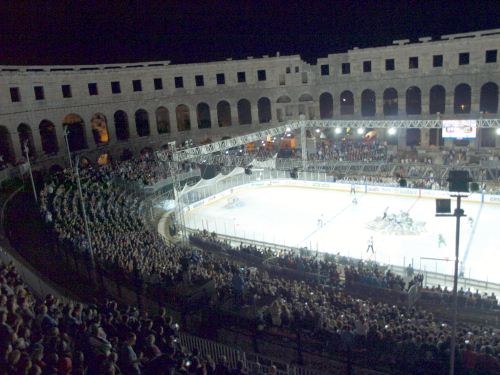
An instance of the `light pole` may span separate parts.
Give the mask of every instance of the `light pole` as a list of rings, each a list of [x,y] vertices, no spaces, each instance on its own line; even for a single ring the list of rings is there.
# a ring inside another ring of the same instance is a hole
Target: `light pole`
[[[38,205],[38,201],[36,187],[34,181],[34,179],[32,173],[31,165],[29,155],[29,151],[28,140],[25,140],[24,145],[24,150],[28,165],[29,172],[32,186],[35,201]]]
[[[460,218],[465,216],[464,211],[461,207],[461,199],[468,196],[467,192],[469,191],[468,184],[471,180],[467,172],[463,171],[451,171],[448,178],[449,184],[449,190],[453,193],[451,197],[457,197],[457,207],[452,215],[450,212],[449,214],[437,212],[435,216],[444,217],[456,217],[455,249],[454,277],[453,284],[453,308],[452,331],[450,346],[450,375],[454,375],[456,339],[457,324],[458,306],[458,280],[459,258],[460,226]]]
[[[67,148],[68,155],[70,168],[71,170],[73,169],[73,165],[72,161],[71,154],[68,137],[69,135],[68,125],[66,125],[65,124],[63,133],[65,140],[65,141]],[[78,167],[77,168],[78,170]]]
[[[76,176],[79,196],[81,203],[82,212],[83,216],[86,235],[87,239],[91,265],[92,280],[96,286],[95,271],[95,264],[93,250],[92,242],[87,218],[85,204],[83,197],[80,178],[79,171],[79,166],[80,158],[77,154],[75,169],[76,169]]]

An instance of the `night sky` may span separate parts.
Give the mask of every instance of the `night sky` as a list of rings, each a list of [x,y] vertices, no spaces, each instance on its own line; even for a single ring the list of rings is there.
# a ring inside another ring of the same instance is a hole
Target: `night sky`
[[[299,54],[307,61],[314,63],[317,58],[335,52],[343,52],[352,47],[367,47],[391,44],[392,40],[500,28],[500,0],[450,1],[377,1],[345,0],[331,1],[257,1],[192,1],[186,0],[157,2],[147,1],[41,1],[1,0],[0,5],[0,64],[82,64],[166,60],[176,63],[202,62],[250,56],[274,55],[279,50],[282,55]]]

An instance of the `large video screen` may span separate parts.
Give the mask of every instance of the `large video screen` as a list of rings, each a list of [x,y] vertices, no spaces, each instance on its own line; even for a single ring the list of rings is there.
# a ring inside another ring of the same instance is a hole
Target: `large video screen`
[[[443,120],[442,137],[449,139],[476,139],[476,132],[477,120]]]

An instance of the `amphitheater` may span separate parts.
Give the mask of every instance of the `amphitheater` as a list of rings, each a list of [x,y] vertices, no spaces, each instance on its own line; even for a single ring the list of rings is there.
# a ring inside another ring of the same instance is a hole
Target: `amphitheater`
[[[178,65],[165,61],[74,66],[0,66],[0,180],[2,184],[2,284],[28,289],[34,317],[32,330],[45,338],[45,362],[55,366],[77,364],[81,350],[90,373],[105,373],[118,363],[124,374],[155,374],[200,371],[245,367],[253,374],[326,374],[330,373],[395,374],[447,374],[452,351],[456,370],[471,371],[469,360],[473,355],[478,373],[498,373],[500,351],[498,249],[495,233],[500,201],[500,170],[499,63],[500,29],[413,40],[396,40],[389,46],[348,50],[318,59],[316,64],[308,64],[298,56],[272,56]],[[447,176],[458,169],[471,177],[470,191],[464,199],[458,266],[455,270],[455,220],[435,217],[434,200],[450,197]],[[130,343],[130,350],[143,353],[140,371],[123,357],[122,347]],[[48,338],[56,327],[69,338],[57,338],[74,349],[51,348]],[[72,319],[86,320],[79,328],[91,344],[79,346]],[[19,355],[34,356],[34,351],[16,343]],[[453,298],[454,272],[460,290]],[[5,291],[5,299],[16,300],[14,292]],[[12,305],[4,320],[12,324]],[[452,324],[458,307],[458,328]],[[17,271],[4,266],[12,261]],[[18,304],[27,300],[19,293]]]

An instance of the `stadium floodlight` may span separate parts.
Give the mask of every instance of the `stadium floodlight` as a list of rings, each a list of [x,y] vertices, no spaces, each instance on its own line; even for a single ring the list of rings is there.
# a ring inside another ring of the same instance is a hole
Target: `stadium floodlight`
[[[391,135],[395,135],[397,131],[396,128],[391,127],[391,128],[388,129],[388,134]]]
[[[496,134],[499,135],[500,135],[500,128],[497,128],[496,130]]]
[[[362,135],[364,132],[365,131],[364,128],[358,128],[357,130],[357,134]]]
[[[342,131],[343,130],[339,127],[336,127],[335,130],[335,134],[340,134]]]

